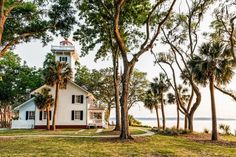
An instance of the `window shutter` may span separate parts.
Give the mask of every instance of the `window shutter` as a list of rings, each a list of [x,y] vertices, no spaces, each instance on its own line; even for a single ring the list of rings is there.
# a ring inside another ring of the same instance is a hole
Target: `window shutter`
[[[83,111],[80,111],[80,120],[83,120]]]
[[[53,112],[49,111],[49,119],[51,120],[52,113]]]
[[[72,95],[72,104],[76,103],[75,102],[75,95]]]
[[[26,120],[28,120],[28,111],[26,111]]]
[[[40,110],[39,116],[39,120],[42,120],[42,118],[43,114],[42,116],[43,112],[41,111]]]
[[[74,120],[74,110],[72,110],[71,119],[72,120]]]
[[[85,96],[81,95],[81,102],[83,105],[83,101],[84,97]]]

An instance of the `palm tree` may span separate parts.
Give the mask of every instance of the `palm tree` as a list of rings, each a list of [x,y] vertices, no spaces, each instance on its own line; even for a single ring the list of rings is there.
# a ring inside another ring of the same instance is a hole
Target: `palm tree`
[[[185,105],[187,104],[190,98],[190,95],[188,93],[188,88],[184,88],[182,85],[178,85],[177,90],[179,94],[179,98],[182,104]],[[176,96],[174,94],[170,93],[168,93],[167,96],[167,103],[172,104],[176,103],[177,109],[177,131],[179,128],[179,122],[180,124],[179,119],[180,119],[179,112],[180,110],[179,105],[180,107],[179,103],[178,105],[179,101],[177,101]]]
[[[195,80],[199,83],[204,85],[204,86],[208,83],[209,83],[209,87],[211,99],[212,124],[212,135],[211,139],[213,140],[217,140],[218,139],[217,132],[217,126],[216,109],[214,93],[214,84],[220,85],[222,84],[224,85],[230,82],[234,74],[233,69],[235,65],[234,61],[228,48],[222,44],[218,42],[214,43],[208,42],[210,43],[205,43],[200,47],[199,56],[194,56],[189,62],[189,67],[190,67],[193,74]]]
[[[167,92],[170,86],[169,80],[166,76],[165,74],[161,73],[158,75],[160,76],[153,79],[154,82],[151,82],[151,86],[152,90],[155,94],[160,96],[160,100],[161,106],[162,115],[163,129],[165,129],[165,119],[164,104],[165,103],[164,98],[164,93]]]
[[[176,96],[172,93],[168,93],[167,96],[167,103],[170,104],[175,104],[176,102],[176,107],[177,111],[176,109],[177,113],[177,120],[176,123],[177,121],[176,127],[178,131],[179,129],[179,120],[180,116],[179,111],[180,110],[179,107],[178,103],[179,103],[176,98]]]
[[[46,109],[47,117],[47,130],[50,130],[50,109],[53,105],[54,104],[54,100],[51,94],[49,94],[50,92],[50,88],[45,88],[47,87],[43,88],[42,88],[40,92],[41,93],[36,93],[35,96],[35,100],[34,100],[36,105],[38,108],[43,110]]]
[[[43,71],[44,75],[46,84],[53,87],[54,85],[56,89],[55,92],[55,100],[54,105],[53,120],[52,124],[53,126],[53,130],[56,130],[56,117],[57,107],[58,101],[59,89],[65,89],[67,85],[67,81],[71,79],[72,77],[72,71],[68,63],[64,62],[57,62],[54,60],[50,60],[52,61],[48,61],[44,66],[45,66],[44,73]]]
[[[157,122],[157,128],[160,129],[160,123],[158,110],[159,106],[158,104],[160,103],[160,99],[158,95],[151,90],[153,89],[149,89],[145,94],[144,99],[144,107],[145,107],[151,111],[152,113],[152,111],[155,107]]]

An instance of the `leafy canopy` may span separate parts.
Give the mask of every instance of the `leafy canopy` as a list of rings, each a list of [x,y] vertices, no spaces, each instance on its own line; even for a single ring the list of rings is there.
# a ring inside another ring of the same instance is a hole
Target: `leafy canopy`
[[[9,0],[4,2],[2,7],[0,5],[0,9],[3,13],[1,16],[0,25],[2,29],[0,29],[0,44],[2,48],[1,51],[1,56],[10,48],[15,45],[22,42],[28,42],[32,39],[39,39],[45,44],[52,40],[52,34],[58,36],[59,35],[66,37],[68,37],[76,21],[75,16],[74,18],[75,11],[72,4],[73,0],[41,0],[27,1]],[[6,19],[5,21],[2,19]],[[50,32],[53,34],[48,33]]]
[[[224,85],[230,82],[234,74],[233,69],[235,67],[235,63],[232,57],[231,52],[229,48],[223,44],[218,42],[213,43],[209,42],[210,43],[205,43],[200,47],[199,51],[199,55],[195,55],[192,60],[189,61],[188,64],[194,76],[194,79],[199,83],[205,85],[208,83],[209,78],[213,76],[217,84],[222,84]]]
[[[72,78],[72,71],[68,63],[64,62],[62,62],[56,61],[55,57],[56,56],[52,54],[48,54],[44,63],[43,75],[44,77],[45,83],[50,86],[59,85],[59,88],[66,88],[67,82],[69,80]]]
[[[82,22],[79,24],[79,28],[77,30],[74,34],[74,39],[78,40],[81,43],[82,47],[81,51],[82,55],[85,55],[96,48],[98,48],[96,55],[96,59],[107,56],[108,52],[111,52],[111,43],[116,47],[118,46],[114,40],[114,34],[113,29],[114,27],[115,1],[109,0],[100,1],[94,0],[82,0],[84,1],[77,0],[77,7],[79,11],[79,17]],[[146,18],[151,7],[150,0],[130,0],[123,6],[122,11],[126,16],[120,17],[120,29],[123,37],[128,46],[129,51],[134,48],[140,45],[140,38],[144,35],[140,28],[143,24]]]
[[[15,106],[20,104],[28,99],[28,96],[31,91],[37,88],[43,84],[42,71],[41,69],[32,68],[27,66],[25,62],[22,66],[20,57],[12,52],[8,52],[0,61],[0,75],[2,76],[2,80],[0,82],[0,105],[6,104]]]

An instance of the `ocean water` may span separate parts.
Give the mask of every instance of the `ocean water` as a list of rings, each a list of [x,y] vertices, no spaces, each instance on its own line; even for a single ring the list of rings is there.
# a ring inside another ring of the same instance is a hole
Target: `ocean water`
[[[210,132],[212,127],[211,118],[205,118],[201,117],[199,118],[194,118],[193,124],[194,128],[194,131],[199,132],[203,132],[204,129],[208,129]],[[218,131],[221,132],[219,129],[219,124],[223,124],[231,126],[230,127],[230,131],[232,134],[236,134],[236,119],[229,119],[219,118],[217,119]],[[135,118],[138,120],[143,124],[141,125],[148,125],[146,126],[156,127],[157,125],[157,123],[156,118]],[[170,127],[169,128],[176,126],[176,118],[166,118],[166,127]],[[182,117],[180,120],[180,128],[184,128],[184,120]],[[115,118],[111,118],[111,121],[115,122]],[[160,122],[162,125],[162,121],[160,118]]]

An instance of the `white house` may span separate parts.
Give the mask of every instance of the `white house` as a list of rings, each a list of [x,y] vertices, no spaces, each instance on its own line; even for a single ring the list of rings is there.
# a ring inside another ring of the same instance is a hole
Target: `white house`
[[[83,88],[74,83],[72,78],[72,80],[67,82],[67,85],[66,89],[60,89],[58,97],[58,105],[56,117],[56,128],[86,128],[91,126],[102,127],[106,127],[107,124],[105,120],[104,108],[96,104],[96,101],[94,97],[91,93],[87,91]],[[37,129],[46,128],[46,111],[38,109],[35,104],[33,96],[32,98],[20,105],[14,109],[18,114],[18,119],[12,121],[12,128],[16,129],[25,128],[35,128]],[[52,46],[52,51],[56,56],[57,61],[63,61],[68,62],[71,66],[73,74],[73,79],[76,72],[75,63],[78,59],[77,54],[73,45],[66,40],[62,42],[61,41],[60,46]],[[50,92],[54,97],[55,93],[55,87],[46,86],[52,90]],[[32,96],[35,92],[39,92],[43,87],[47,87],[44,85],[31,93]],[[51,118],[53,114],[53,106],[50,111]],[[50,122],[52,123],[52,118]]]

